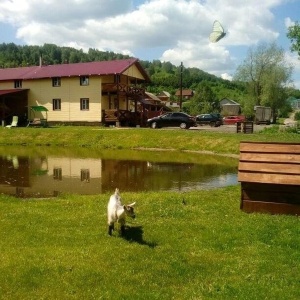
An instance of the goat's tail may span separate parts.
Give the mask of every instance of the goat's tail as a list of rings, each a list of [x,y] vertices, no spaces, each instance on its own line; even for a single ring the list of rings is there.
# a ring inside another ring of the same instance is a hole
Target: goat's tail
[[[115,195],[118,196],[119,196],[119,189],[117,187],[115,190]]]

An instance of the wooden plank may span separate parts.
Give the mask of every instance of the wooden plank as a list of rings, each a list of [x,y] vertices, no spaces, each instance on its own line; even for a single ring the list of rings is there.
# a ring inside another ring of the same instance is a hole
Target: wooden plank
[[[241,202],[241,209],[246,212],[250,213],[255,212],[265,213],[276,214],[285,214],[296,215],[300,215],[300,205],[296,205],[285,203],[260,202],[257,202],[245,200]]]
[[[280,162],[295,163],[300,164],[300,154],[292,154],[272,153],[252,153],[242,152],[244,153],[240,153],[240,161],[247,161],[266,162]]]
[[[242,200],[246,200],[260,202],[266,202],[283,203],[287,203],[296,205],[300,205],[300,201],[299,198],[294,198],[292,194],[288,195],[283,193],[281,194],[267,193],[260,194],[256,192],[251,192],[243,189],[242,194]]]
[[[296,185],[280,185],[276,184],[256,183],[252,183],[242,182],[241,184],[242,190],[256,191],[259,193],[271,193],[269,192],[276,193],[289,193],[296,195],[300,198],[299,187]]]
[[[273,143],[253,142],[241,142],[240,145],[240,152],[246,152],[273,153],[291,153],[300,154],[300,143]]]
[[[298,186],[288,185],[279,185],[261,184],[251,183],[249,184],[242,184],[241,194],[241,198],[244,200],[281,203],[287,203],[300,205],[300,195]]]
[[[252,171],[261,173],[265,173],[286,174],[291,174],[300,175],[300,163],[298,164],[274,163],[276,162],[268,163],[261,163],[255,162],[249,161],[251,162],[246,162],[240,161],[238,167],[239,172],[248,171]]]
[[[241,182],[253,182],[262,183],[279,184],[296,185],[300,185],[300,174],[297,175],[293,174],[275,174],[275,175],[271,173],[262,173],[256,172],[258,173],[250,172],[238,172],[238,181]]]

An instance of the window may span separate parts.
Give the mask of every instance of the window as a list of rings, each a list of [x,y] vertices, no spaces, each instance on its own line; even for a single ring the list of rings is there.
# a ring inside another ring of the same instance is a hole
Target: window
[[[53,77],[52,80],[52,85],[53,87],[57,87],[61,86],[61,78],[59,77]]]
[[[22,88],[22,80],[15,80],[14,85],[15,88]]]
[[[85,86],[89,85],[89,76],[80,76],[80,84],[81,86]]]
[[[62,168],[54,168],[53,171],[53,178],[54,180],[58,180],[61,181],[62,179]]]
[[[81,98],[80,101],[80,110],[89,110],[89,99],[87,98]]]
[[[88,169],[81,169],[81,181],[84,182],[90,182],[90,170]]]
[[[57,110],[61,110],[61,99],[53,99],[53,104],[52,102],[53,106],[53,111]]]

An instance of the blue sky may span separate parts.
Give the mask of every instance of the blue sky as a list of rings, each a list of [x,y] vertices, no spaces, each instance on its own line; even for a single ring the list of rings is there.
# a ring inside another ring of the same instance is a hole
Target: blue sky
[[[142,60],[154,60],[169,61],[179,66],[182,61],[185,67],[195,67],[224,78],[231,79],[237,68],[244,60],[250,47],[254,47],[263,42],[269,43],[274,42],[286,51],[286,61],[294,66],[293,78],[295,87],[300,89],[300,61],[297,54],[290,52],[290,41],[286,38],[287,27],[300,19],[299,14],[300,0],[185,0],[45,0],[1,0],[0,7],[0,43],[7,43],[11,42],[22,45],[42,45],[46,43],[51,43],[61,46],[69,46],[85,50],[92,48],[132,55]],[[216,44],[210,43],[208,37],[211,32],[213,21],[217,19],[221,22],[227,33],[225,37]]]

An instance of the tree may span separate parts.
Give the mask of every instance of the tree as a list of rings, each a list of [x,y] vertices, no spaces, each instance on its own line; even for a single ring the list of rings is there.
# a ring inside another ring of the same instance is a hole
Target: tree
[[[173,68],[174,68],[172,64],[169,62],[163,62],[162,65],[162,69],[167,73],[173,74],[174,73]]]
[[[293,52],[297,52],[299,57],[300,57],[300,25],[297,21],[296,23],[288,28],[288,31],[287,36],[291,41],[292,44],[291,49]]]
[[[292,67],[286,62],[283,49],[276,46],[276,43],[269,44],[271,45],[263,44],[259,45],[256,49],[251,48],[249,51],[247,56],[243,63],[238,68],[235,75],[235,79],[244,82],[247,87],[249,95],[249,100],[252,102],[249,106],[259,105],[271,106],[275,119],[278,110],[285,105],[286,97],[285,89],[291,83]]]
[[[270,106],[272,108],[273,116],[276,120],[277,110],[285,107],[288,98],[287,89],[283,88],[281,84],[283,82],[287,82],[291,74],[285,70],[281,67],[274,67],[272,72],[264,83],[264,90],[262,96],[262,104],[266,106]]]
[[[216,96],[212,89],[210,87],[207,82],[203,81],[197,87],[195,94],[191,100],[189,104],[189,113],[193,115],[196,115],[202,113],[208,113],[216,111],[218,111],[218,106],[219,102],[217,101]]]

